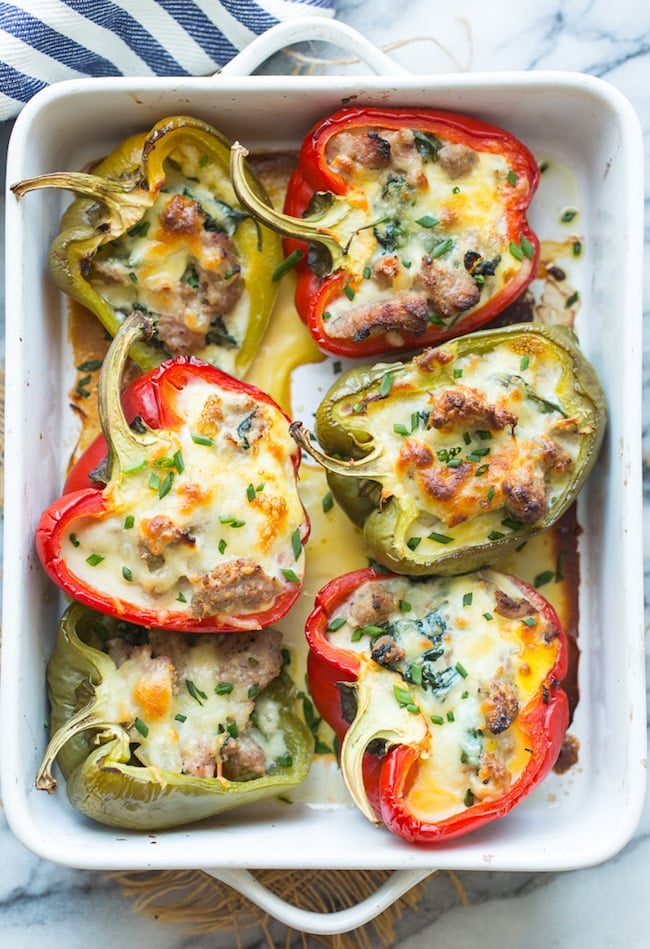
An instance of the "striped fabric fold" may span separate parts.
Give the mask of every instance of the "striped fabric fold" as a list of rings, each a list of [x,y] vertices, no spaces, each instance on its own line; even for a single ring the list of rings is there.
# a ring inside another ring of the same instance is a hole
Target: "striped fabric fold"
[[[7,2],[0,1],[0,121],[15,116],[31,97],[51,83],[71,78],[125,76],[176,76],[209,75],[228,62],[255,37],[285,19],[312,14],[333,15],[336,0],[18,0]]]

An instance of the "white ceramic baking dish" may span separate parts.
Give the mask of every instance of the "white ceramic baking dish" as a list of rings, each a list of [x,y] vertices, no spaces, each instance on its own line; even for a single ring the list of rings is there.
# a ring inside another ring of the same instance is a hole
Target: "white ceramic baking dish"
[[[36,97],[18,118],[9,151],[8,183],[50,171],[78,168],[130,134],[171,113],[190,113],[202,117],[251,148],[294,148],[313,122],[352,98],[358,104],[422,106],[464,111],[510,129],[555,170],[544,178],[530,218],[544,237],[557,237],[559,208],[577,206],[585,253],[572,275],[582,301],[577,327],[583,348],[600,374],[609,402],[609,428],[601,458],[581,498],[580,699],[572,731],[580,741],[580,764],[561,777],[554,775],[508,818],[446,846],[419,849],[367,823],[345,797],[335,767],[317,765],[295,806],[267,804],[200,825],[154,835],[120,832],[84,821],[69,805],[64,792],[51,796],[34,790],[34,778],[46,741],[45,669],[59,616],[59,598],[45,578],[34,553],[33,534],[38,515],[57,493],[72,442],[66,394],[73,378],[66,335],[65,304],[47,276],[47,250],[67,198],[41,191],[19,202],[7,196],[7,318],[5,563],[2,662],[2,792],[7,817],[15,834],[40,857],[74,867],[111,869],[206,868],[297,930],[337,933],[363,924],[435,868],[540,871],[579,868],[608,859],[629,841],[639,818],[645,787],[646,725],[644,678],[641,470],[641,394],[642,154],[640,128],[630,104],[609,85],[584,75],[545,72],[420,76],[408,75],[355,32],[331,20],[309,19],[280,26],[253,44],[216,78],[76,81],[59,84]],[[259,885],[249,868],[383,868],[397,871],[374,897],[338,914],[323,915],[294,908]],[[367,76],[248,76],[270,53],[294,41],[324,38],[358,55],[375,73]]]

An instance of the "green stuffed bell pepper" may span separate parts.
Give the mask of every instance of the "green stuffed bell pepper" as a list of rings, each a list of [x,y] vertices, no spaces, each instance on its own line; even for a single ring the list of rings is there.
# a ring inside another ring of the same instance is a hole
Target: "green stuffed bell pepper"
[[[523,324],[478,332],[426,350],[408,362],[355,367],[339,377],[317,409],[315,430],[317,446],[299,422],[291,430],[298,443],[327,469],[331,490],[347,514],[362,527],[369,550],[378,562],[397,573],[412,575],[459,574],[488,565],[557,521],[575,499],[598,455],[606,422],[605,397],[594,370],[579,349],[573,332],[564,327]]]
[[[136,345],[132,355],[143,370],[151,369],[170,356],[195,355],[240,378],[252,361],[270,317],[278,286],[273,274],[284,259],[279,236],[259,224],[239,205],[229,177],[230,142],[209,124],[189,116],[171,116],[160,121],[149,130],[129,137],[88,173],[69,172],[45,175],[15,184],[12,189],[18,197],[34,189],[51,187],[73,191],[77,196],[65,212],[49,252],[49,269],[58,287],[95,314],[112,337],[125,317],[135,309],[149,315],[157,326],[153,343]],[[247,166],[245,173],[250,187],[262,197],[265,191]]]
[[[36,787],[52,792],[57,788],[51,767],[58,760],[72,805],[90,818],[110,826],[147,831],[179,826],[289,791],[305,778],[311,765],[313,739],[305,724],[294,713],[295,691],[287,670],[279,632],[268,630],[237,634],[186,634],[148,629],[110,618],[74,602],[61,618],[56,645],[47,669],[52,735],[36,780]]]

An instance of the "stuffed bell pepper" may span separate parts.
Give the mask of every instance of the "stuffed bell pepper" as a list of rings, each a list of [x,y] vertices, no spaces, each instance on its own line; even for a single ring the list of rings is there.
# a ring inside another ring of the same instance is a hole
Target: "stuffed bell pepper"
[[[100,375],[99,411],[103,432],[81,457],[69,477],[62,497],[51,503],[41,516],[36,535],[37,552],[48,575],[70,596],[92,608],[141,625],[186,631],[230,631],[266,627],[285,614],[299,595],[304,571],[303,545],[309,533],[309,522],[296,488],[300,453],[289,433],[289,420],[268,395],[193,357],[177,357],[137,378],[120,400],[120,378],[131,346],[150,330],[150,322],[138,313],[126,318],[109,350]]]
[[[57,641],[48,668],[52,736],[36,780],[37,787],[54,793],[57,785],[52,770],[55,759],[62,770],[70,803],[88,817],[107,825],[143,831],[178,826],[283,793],[298,785],[309,772],[313,739],[307,727],[294,713],[295,691],[287,669],[280,634],[272,630],[233,634],[190,635],[140,627],[102,615],[77,602],[67,609],[60,622]]]
[[[411,842],[429,844],[447,841],[506,814],[540,783],[557,760],[568,723],[568,701],[560,684],[567,671],[567,640],[552,606],[532,587],[512,577],[489,570],[457,577],[407,578],[369,568],[334,579],[321,590],[307,623],[309,687],[318,711],[339,735],[342,776],[362,814]]]
[[[288,186],[284,215],[272,210],[247,185],[242,161],[247,151],[237,144],[233,147],[232,179],[240,200],[265,223],[286,235],[285,252],[298,263],[296,307],[322,350],[346,356],[365,356],[422,346],[468,332],[487,322],[517,297],[535,276],[539,244],[525,217],[539,178],[537,163],[526,147],[508,132],[462,114],[412,109],[344,108],[316,125],[303,141],[296,170]]]
[[[577,347],[573,332],[563,327],[520,324],[500,329],[485,330],[427,349],[408,362],[355,367],[340,376],[323,399],[316,414],[316,445],[299,421],[291,429],[299,444],[327,469],[331,490],[347,514],[363,527],[365,540],[374,558],[388,568],[403,574],[462,573],[489,564],[557,521],[577,495],[595,462],[604,433],[606,416],[605,399],[594,370]]]
[[[18,183],[12,189],[19,197],[34,188],[53,187],[74,191],[78,196],[64,214],[50,251],[50,271],[59,288],[93,312],[113,337],[125,316],[136,309],[150,316],[156,325],[153,339],[134,348],[133,356],[143,369],[151,368],[170,356],[194,354],[241,378],[254,356],[269,319],[277,291],[273,275],[283,256],[278,235],[257,224],[238,203],[229,178],[229,142],[222,134],[203,121],[185,115],[164,118],[148,131],[128,138],[89,173],[50,174]],[[262,187],[247,167],[244,173],[253,192],[263,195]]]

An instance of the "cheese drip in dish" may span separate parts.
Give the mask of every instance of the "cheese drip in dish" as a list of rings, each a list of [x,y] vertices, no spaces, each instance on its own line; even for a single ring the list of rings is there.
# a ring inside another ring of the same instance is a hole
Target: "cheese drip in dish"
[[[372,715],[376,733],[388,735],[400,708],[423,727],[415,777],[407,783],[404,806],[416,820],[436,824],[468,810],[472,806],[505,798],[532,764],[533,755],[543,753],[528,710],[542,702],[561,647],[558,627],[506,576],[489,571],[464,577],[414,579],[391,577],[361,586],[328,616],[328,638],[333,647],[355,652],[361,661],[360,677],[370,677],[372,695],[383,698],[364,714]],[[345,772],[346,747],[359,720],[355,720],[346,735],[342,751]]]
[[[173,409],[182,424],[166,434],[148,463],[104,489],[108,514],[102,517],[79,517],[62,539],[62,552],[71,572],[89,587],[95,585],[109,591],[116,602],[123,600],[145,609],[153,602],[161,622],[190,609],[195,619],[239,615],[241,628],[247,628],[246,614],[257,614],[269,608],[289,582],[300,584],[305,570],[302,549],[304,511],[295,485],[295,446],[288,433],[286,418],[278,408],[237,389],[217,389],[199,375],[173,393]]]

